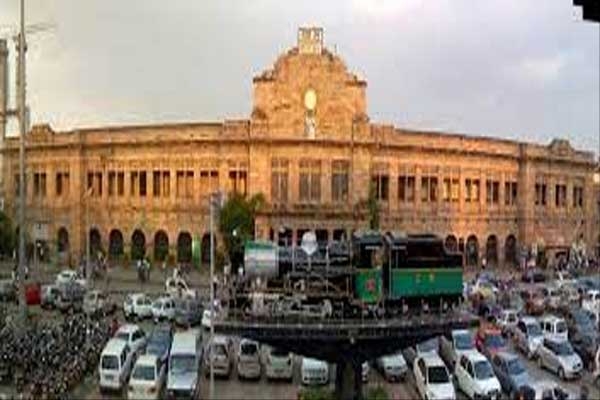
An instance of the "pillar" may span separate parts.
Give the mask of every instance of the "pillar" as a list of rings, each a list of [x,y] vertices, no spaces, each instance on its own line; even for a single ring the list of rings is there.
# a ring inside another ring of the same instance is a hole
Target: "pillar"
[[[362,363],[356,359],[351,360],[345,360],[337,363],[336,368],[335,399],[346,400],[362,400],[363,396],[362,389]]]

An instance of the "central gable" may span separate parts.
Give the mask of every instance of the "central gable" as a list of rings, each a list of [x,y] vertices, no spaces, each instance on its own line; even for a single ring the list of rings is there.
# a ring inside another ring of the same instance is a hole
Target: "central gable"
[[[366,82],[349,71],[343,61],[323,46],[323,32],[321,28],[300,28],[298,36],[298,45],[278,58],[272,69],[267,70],[253,79],[254,88],[252,121],[266,125],[270,134],[277,136],[323,137],[351,131],[353,121],[367,121],[366,104]]]

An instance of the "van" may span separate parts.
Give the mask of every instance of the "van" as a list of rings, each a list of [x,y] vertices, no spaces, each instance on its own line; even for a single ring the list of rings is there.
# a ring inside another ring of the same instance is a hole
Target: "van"
[[[230,338],[220,335],[215,335],[211,343],[209,342],[204,354],[205,354],[205,371],[208,376],[210,373],[210,357],[212,353],[213,364],[212,366],[214,376],[229,377],[231,370],[231,358],[232,342]]]
[[[237,358],[237,369],[239,378],[254,379],[260,379],[261,377],[260,348],[257,342],[247,339],[241,339],[239,343]]]
[[[101,354],[100,361],[98,365],[99,379],[99,384],[101,392],[107,389],[120,391],[124,388],[129,376],[132,364],[133,354],[127,342],[120,339],[113,338],[108,341]]]
[[[323,385],[328,383],[329,379],[329,368],[328,364],[324,361],[306,357],[303,357],[301,367],[301,381],[303,385]]]
[[[563,318],[561,318],[554,316],[547,316],[542,319],[540,324],[545,338],[560,338],[568,341],[568,330],[566,322]]]
[[[293,357],[292,353],[276,348],[268,347],[266,353],[266,375],[267,379],[284,379],[288,381],[293,381]]]
[[[168,364],[167,387],[167,398],[193,398],[197,397],[200,387],[200,371],[203,353],[200,331],[194,330],[188,330],[183,332],[176,332],[173,337]]]

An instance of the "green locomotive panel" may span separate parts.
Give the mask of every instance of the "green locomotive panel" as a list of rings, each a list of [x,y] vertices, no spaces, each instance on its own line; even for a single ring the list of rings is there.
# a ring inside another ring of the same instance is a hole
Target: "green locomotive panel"
[[[358,299],[370,304],[380,301],[382,292],[382,273],[381,269],[359,269],[355,276],[355,292]]]
[[[441,268],[429,269],[392,269],[392,281],[390,297],[393,299],[404,297],[414,297],[438,295],[442,295],[461,294],[463,290],[463,277],[461,268]]]

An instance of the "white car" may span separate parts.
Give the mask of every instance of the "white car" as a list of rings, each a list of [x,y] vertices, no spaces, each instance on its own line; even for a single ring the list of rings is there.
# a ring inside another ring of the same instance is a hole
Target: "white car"
[[[361,374],[363,383],[364,383],[368,382],[368,378],[370,370],[370,366],[369,366],[368,362],[364,362],[361,367]]]
[[[268,347],[266,351],[266,359],[265,363],[266,367],[266,375],[267,379],[284,379],[289,381],[293,381],[293,354],[286,351],[282,351],[276,348]]]
[[[562,388],[560,384],[550,381],[539,381],[537,382],[533,382],[531,386],[535,393],[535,400],[567,400],[576,399],[577,397]]]
[[[152,318],[152,303],[149,297],[143,293],[135,293],[127,295],[123,303],[123,312],[126,320],[137,319]]]
[[[541,319],[540,324],[545,338],[559,338],[563,340],[568,340],[568,330],[566,322],[563,318],[561,318],[554,316],[547,316]]]
[[[157,322],[164,320],[172,321],[175,317],[176,308],[174,299],[169,296],[162,296],[155,300],[152,306],[152,316],[154,321]]]
[[[496,322],[504,336],[512,336],[516,327],[518,320],[518,314],[517,310],[513,309],[506,309],[501,311],[500,315],[497,319]]]
[[[204,364],[207,376],[210,374],[210,358],[212,355],[213,365],[213,375],[225,377],[229,377],[232,367],[232,340],[226,336],[216,335],[212,342],[207,342],[207,348],[204,352],[205,359]]]
[[[74,270],[66,269],[68,270],[63,270],[59,273],[57,275],[55,282],[56,286],[64,285],[75,282],[84,287],[86,287],[87,283],[85,279],[79,277],[78,273]]]
[[[456,330],[452,330],[449,335],[445,335],[441,336],[439,341],[440,355],[452,371],[461,354],[467,351],[475,349],[474,339],[472,334],[468,330],[462,329],[458,329]]]
[[[520,349],[530,359],[534,357],[544,338],[544,336],[538,321],[532,317],[523,317],[518,322],[513,334],[514,343],[516,348]]]
[[[384,377],[388,381],[399,381],[405,379],[408,369],[406,362],[401,352],[397,352],[397,353],[380,357],[376,361],[376,366],[380,371]]]
[[[166,366],[157,356],[144,354],[138,358],[133,368],[129,382],[128,391],[128,399],[159,399],[166,381]]]
[[[261,379],[260,347],[258,343],[252,340],[246,339],[240,339],[237,355],[237,369],[239,378],[254,379]]]
[[[197,293],[194,289],[190,288],[186,281],[182,278],[178,277],[168,277],[165,283],[165,291],[170,295],[176,297],[197,297]]]
[[[584,296],[582,302],[582,308],[587,310],[594,314],[597,320],[600,313],[600,290],[588,290]]]
[[[492,400],[499,400],[501,395],[501,388],[500,383],[495,375],[491,365],[485,356],[475,350],[471,350],[461,355],[455,369],[455,378],[460,389],[471,399],[475,399],[486,398]]]
[[[118,329],[114,336],[114,338],[123,340],[128,344],[132,352],[137,355],[142,353],[145,348],[147,340],[146,336],[144,332],[138,325],[132,324],[125,324]]]
[[[443,361],[438,355],[429,354],[419,356],[414,360],[413,369],[415,380],[415,384],[420,397],[424,400],[452,400],[456,399],[456,395],[454,387],[447,369]]]
[[[101,354],[98,366],[99,386],[102,393],[105,389],[122,390],[126,383],[130,372],[133,358],[133,353],[127,343],[122,340],[116,339],[110,339],[105,346]]]
[[[329,379],[329,367],[327,362],[307,357],[303,357],[301,365],[301,381],[303,385],[323,385],[328,383]]]
[[[558,286],[550,286],[548,287],[542,287],[541,291],[546,299],[547,305],[550,309],[556,310],[559,306],[561,301],[561,292]]]
[[[543,343],[538,350],[538,364],[540,368],[546,368],[557,374],[563,380],[580,377],[583,371],[583,363],[580,357],[573,349],[568,341],[556,338],[558,339],[544,339]]]

